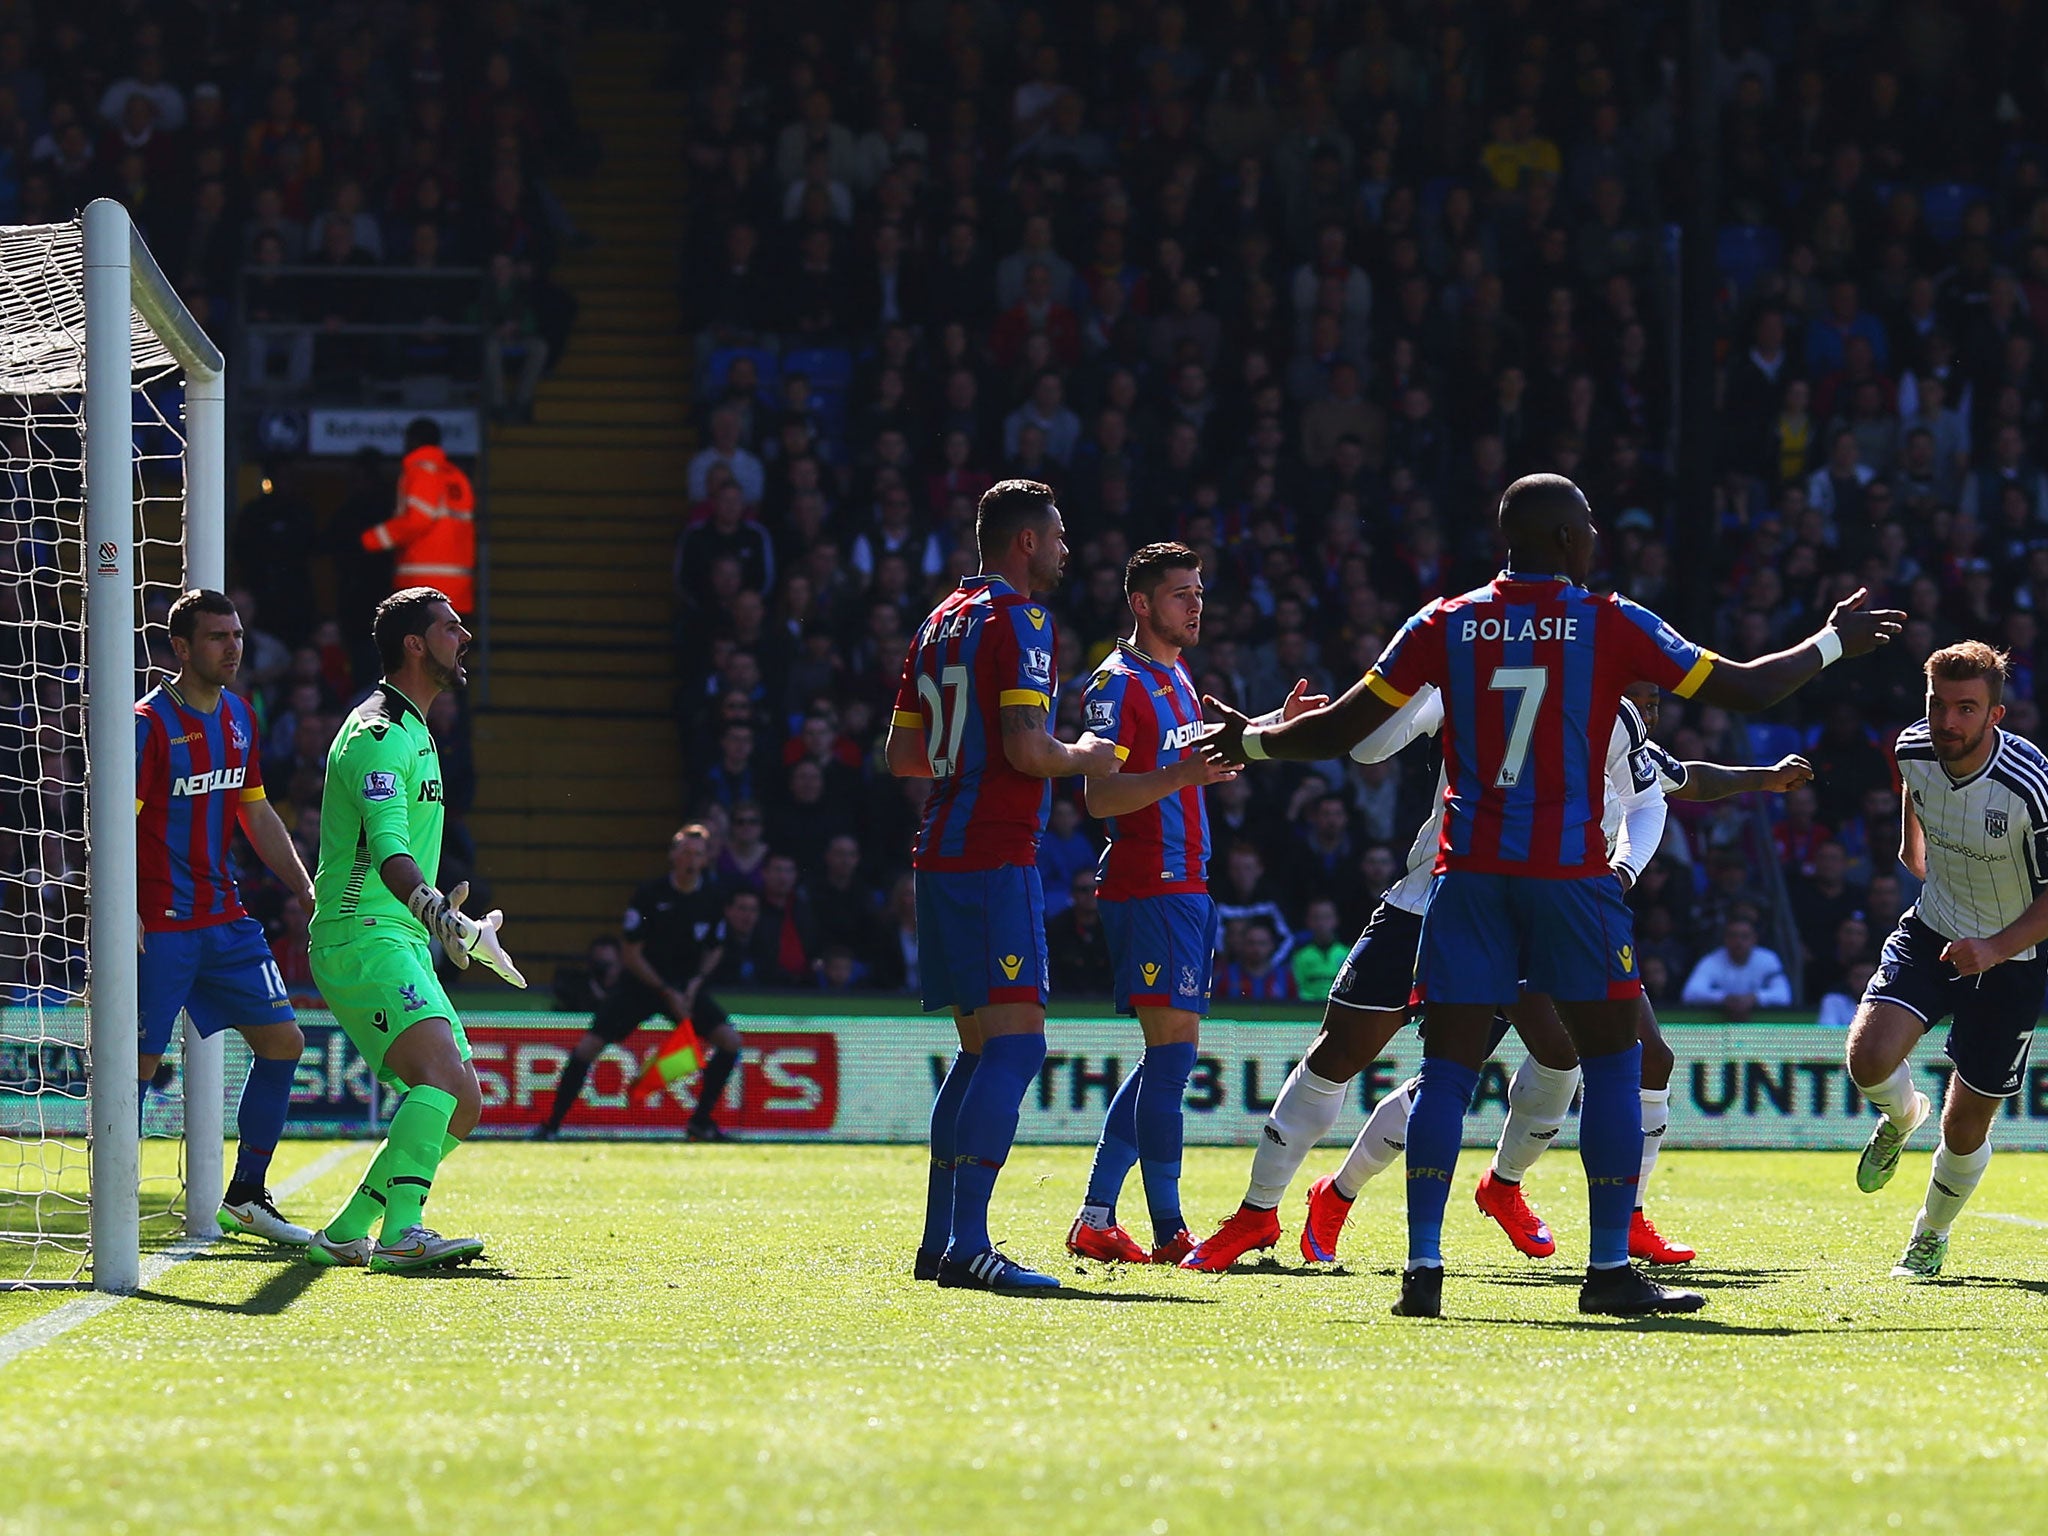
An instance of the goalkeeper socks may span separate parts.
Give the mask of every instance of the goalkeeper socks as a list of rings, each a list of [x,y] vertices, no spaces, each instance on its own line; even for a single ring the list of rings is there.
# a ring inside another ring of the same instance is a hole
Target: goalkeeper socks
[[[1903,1128],[1910,1122],[1915,1104],[1915,1088],[1909,1061],[1903,1061],[1888,1077],[1874,1085],[1855,1084],[1858,1092],[1889,1119],[1895,1127]]]
[[[958,1263],[968,1261],[992,1248],[986,1216],[996,1179],[1014,1141],[1022,1099],[1044,1063],[1047,1042],[1041,1033],[996,1036],[983,1044],[981,1059],[963,1101],[958,1121],[951,1235],[947,1255]]]
[[[1150,1046],[1145,1052],[1139,1078],[1135,1118],[1141,1175],[1156,1245],[1165,1245],[1184,1229],[1179,1189],[1183,1144],[1183,1105],[1188,1081],[1196,1058],[1196,1045],[1191,1040]]]
[[[325,1235],[333,1242],[351,1242],[368,1235],[383,1213],[385,1202],[375,1181],[378,1170],[389,1148],[388,1140],[379,1146],[363,1179],[339,1213],[329,1220],[324,1229]]]
[[[289,1114],[292,1087],[298,1064],[297,1058],[276,1059],[255,1057],[239,1103],[237,1158],[227,1197],[229,1204],[238,1204],[261,1195],[274,1151]]]
[[[1945,1236],[1981,1180],[1991,1158],[1991,1146],[1988,1136],[1978,1149],[1968,1153],[1954,1153],[1943,1138],[1935,1154],[1924,1205],[1915,1225],[1915,1234],[1930,1230]]]
[[[1580,1151],[1588,1185],[1589,1231],[1589,1264],[1600,1269],[1627,1263],[1629,1232],[1643,1152],[1640,1045],[1622,1051],[1581,1058],[1585,1096],[1580,1119]]]
[[[371,1172],[370,1186],[382,1193],[385,1203],[381,1237],[387,1244],[421,1221],[421,1212],[442,1154],[442,1145],[458,1101],[451,1094],[426,1084],[409,1088],[392,1119],[387,1144]]]
[[[443,1161],[455,1150],[463,1145],[463,1138],[458,1137],[450,1131],[443,1136],[441,1157]]]
[[[1115,1225],[1114,1207],[1129,1173],[1139,1158],[1138,1108],[1140,1091],[1150,1059],[1149,1051],[1137,1070],[1124,1080],[1110,1103],[1092,1163],[1083,1205],[1107,1216],[1100,1224],[1104,1227]]]
[[[1384,1171],[1399,1159],[1405,1148],[1415,1083],[1412,1079],[1395,1089],[1376,1105],[1333,1179],[1334,1190],[1345,1200],[1354,1201],[1364,1183]]]
[[[1517,1184],[1559,1132],[1581,1081],[1580,1068],[1550,1069],[1526,1055],[1511,1079],[1508,1097],[1509,1111],[1491,1168],[1497,1178]]]
[[[1407,1267],[1442,1266],[1441,1231],[1462,1138],[1463,1120],[1478,1082],[1478,1072],[1446,1058],[1425,1056],[1419,1074],[1406,1137],[1407,1201],[1409,1244]]]
[[[957,1052],[935,1098],[930,1121],[930,1163],[924,1231],[920,1250],[937,1256],[945,1251],[951,1231],[957,1125],[960,1108],[981,1056],[963,1050]]]
[[[1259,1209],[1277,1209],[1305,1158],[1319,1140],[1328,1133],[1342,1112],[1345,1084],[1319,1076],[1303,1062],[1293,1069],[1269,1112],[1254,1155],[1250,1181],[1244,1204]]]
[[[722,1097],[725,1088],[740,1060],[739,1052],[728,1049],[718,1049],[712,1054],[703,1071],[699,1086],[696,1106],[691,1118],[693,1125],[706,1126],[713,1124],[713,1112]]]
[[[593,1064],[572,1053],[564,1064],[553,1102],[545,1123],[549,1131],[559,1130],[577,1101]]]
[[[1647,1187],[1658,1158],[1670,1118],[1670,1091],[1668,1087],[1661,1090],[1641,1089],[1643,1148],[1634,1205],[1639,1209],[1644,1205]]]

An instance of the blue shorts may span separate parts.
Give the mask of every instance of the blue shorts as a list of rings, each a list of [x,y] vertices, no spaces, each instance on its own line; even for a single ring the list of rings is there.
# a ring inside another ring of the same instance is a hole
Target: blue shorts
[[[1909,911],[1882,947],[1879,968],[1864,993],[1864,1000],[1894,1003],[1917,1015],[1926,1031],[1953,1015],[1944,1050],[1964,1085],[1988,1098],[2012,1098],[2024,1087],[2032,1037],[2048,986],[2048,949],[2038,949],[2033,959],[2005,961],[1978,975],[1964,979],[1940,956],[1948,941]]]
[[[1611,875],[1577,879],[1551,879],[1454,871],[1435,876],[1425,914],[1417,971],[1417,990],[1428,1003],[1510,1005],[1525,987],[1566,1003],[1639,998],[1642,984],[1632,941],[1632,915],[1617,880]]]
[[[1219,929],[1216,907],[1209,895],[1188,893],[1103,901],[1098,903],[1114,968],[1114,1001],[1118,1013],[1133,1014],[1137,1007],[1174,1008],[1207,1015]]]
[[[259,922],[248,916],[226,923],[197,929],[149,933],[137,958],[141,1054],[158,1056],[168,1050],[178,1013],[188,1011],[199,1034],[206,1038],[231,1028],[248,1028],[293,1021],[295,1014]]]
[[[1045,937],[1042,884],[1037,868],[1008,866],[988,871],[919,871],[915,877],[922,1004],[927,1011],[946,1009],[969,1014],[991,1004],[1036,1003],[1043,1008],[1048,998],[1049,966]]]

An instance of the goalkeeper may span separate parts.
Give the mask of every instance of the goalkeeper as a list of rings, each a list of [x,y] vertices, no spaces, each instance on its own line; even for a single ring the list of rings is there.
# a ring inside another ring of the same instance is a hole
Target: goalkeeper
[[[483,1252],[482,1240],[445,1238],[425,1226],[421,1212],[442,1158],[472,1132],[481,1115],[481,1092],[463,1027],[434,973],[428,939],[436,939],[459,968],[475,957],[516,986],[526,985],[497,942],[498,912],[479,922],[460,913],[466,884],[445,896],[435,887],[445,819],[439,757],[424,716],[437,694],[467,682],[462,660],[471,636],[440,591],[414,586],[381,602],[372,624],[385,678],[345,719],[328,753],[309,957],[314,978],[336,1018],[378,1078],[402,1096],[387,1135],[358,1190],[306,1249],[312,1262],[404,1273],[466,1261]]]

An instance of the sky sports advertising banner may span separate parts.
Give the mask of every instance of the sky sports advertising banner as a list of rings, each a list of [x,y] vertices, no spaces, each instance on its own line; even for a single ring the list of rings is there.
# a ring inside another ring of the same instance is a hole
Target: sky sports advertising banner
[[[734,1015],[747,1040],[743,1067],[730,1081],[720,1119],[730,1130],[760,1139],[915,1143],[925,1140],[931,1097],[955,1047],[952,1028],[937,1018]],[[1846,1080],[1843,1031],[1796,1024],[1673,1025],[1665,1030],[1676,1054],[1668,1147],[1854,1149],[1868,1134],[1872,1113]],[[1186,1137],[1191,1145],[1250,1145],[1288,1072],[1314,1037],[1312,1023],[1207,1020],[1187,1099]],[[1132,1021],[1104,1017],[1052,1019],[1046,1065],[1022,1109],[1020,1141],[1092,1145],[1115,1087],[1138,1062],[1143,1045]],[[486,1104],[480,1135],[524,1136],[546,1115],[563,1061],[582,1032],[582,1021],[558,1015],[478,1012],[464,1018]],[[40,1125],[50,1134],[84,1134],[83,1014],[44,1013],[29,1032],[23,1013],[0,1011],[0,1136]],[[291,1131],[303,1135],[356,1135],[387,1118],[392,1105],[329,1014],[302,1011],[307,1046],[297,1073]],[[686,1084],[655,1096],[644,1110],[629,1105],[626,1091],[664,1032],[651,1026],[599,1057],[565,1135],[624,1138],[678,1138],[694,1102]],[[1350,1139],[1372,1105],[1420,1066],[1420,1038],[1406,1029],[1355,1083],[1330,1145]],[[1996,1134],[2005,1149],[2048,1150],[2048,1065],[2034,1065],[2021,1094],[2008,1102]],[[1482,1074],[1465,1144],[1490,1145],[1498,1133],[1519,1048],[1512,1036]],[[1915,1067],[1936,1100],[1947,1079],[1947,1060],[1932,1040],[1916,1052]],[[239,1039],[229,1039],[229,1126],[249,1057]],[[1568,1123],[1560,1141],[1573,1143],[1576,1123]]]

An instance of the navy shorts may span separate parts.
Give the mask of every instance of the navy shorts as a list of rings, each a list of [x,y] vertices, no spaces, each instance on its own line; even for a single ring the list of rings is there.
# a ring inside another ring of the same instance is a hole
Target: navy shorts
[[[178,1013],[188,1011],[200,1036],[209,1037],[231,1028],[250,1028],[294,1020],[294,1011],[259,922],[248,916],[206,928],[148,933],[137,959],[141,1054],[158,1056],[168,1050]]]
[[[1415,982],[1417,956],[1423,927],[1423,916],[1381,903],[1376,907],[1333,981],[1329,1000],[1363,1010],[1387,1011],[1408,1009]]]
[[[1976,976],[1963,978],[1940,956],[1948,941],[1909,911],[1883,946],[1879,967],[1864,994],[1864,1001],[1889,1001],[1918,1016],[1926,1030],[1953,1016],[1945,1051],[1963,1084],[1985,1097],[2009,1098],[2019,1094],[2025,1078],[2033,1031],[2048,988],[2048,958],[2039,949],[2031,960],[2008,960]]]
[[[1559,880],[1450,870],[1435,877],[1425,915],[1417,967],[1419,996],[1433,1003],[1510,1005],[1525,987],[1566,1003],[1639,998],[1642,988],[1632,941],[1632,914],[1613,875]]]
[[[1130,1015],[1140,1006],[1179,1009],[1207,1015],[1220,922],[1212,898],[1205,894],[1186,893],[1101,901],[1099,907],[1114,968],[1114,999],[1117,1012]]]
[[[1008,866],[988,871],[919,871],[915,876],[920,986],[923,1008],[970,1013],[990,1005],[1029,1003],[1045,1006],[1050,984],[1040,875],[1036,867]]]

